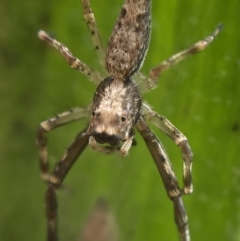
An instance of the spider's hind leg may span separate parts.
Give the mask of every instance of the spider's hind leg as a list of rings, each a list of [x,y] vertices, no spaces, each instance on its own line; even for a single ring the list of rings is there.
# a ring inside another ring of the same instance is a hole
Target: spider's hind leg
[[[189,194],[193,192],[192,177],[192,159],[193,155],[187,139],[171,122],[164,117],[158,114],[150,108],[147,104],[143,103],[143,115],[146,119],[150,121],[167,135],[175,142],[175,144],[181,148],[182,155],[183,161],[183,180],[184,186],[183,191],[182,189],[183,194]]]

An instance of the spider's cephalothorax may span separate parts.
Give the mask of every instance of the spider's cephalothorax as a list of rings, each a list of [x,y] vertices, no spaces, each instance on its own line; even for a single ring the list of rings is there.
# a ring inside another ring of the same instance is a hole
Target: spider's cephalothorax
[[[57,222],[57,204],[56,191],[62,183],[71,167],[89,143],[94,150],[107,153],[111,153],[117,150],[123,157],[127,154],[132,144],[134,136],[134,128],[138,131],[144,140],[156,165],[163,182],[166,192],[173,204],[174,218],[178,231],[180,241],[190,241],[187,215],[182,199],[182,194],[189,194],[193,191],[192,178],[192,153],[186,137],[169,121],[164,117],[152,110],[150,106],[143,102],[138,88],[143,93],[156,87],[159,78],[162,73],[185,58],[206,48],[215,38],[221,30],[221,25],[210,35],[184,50],[163,61],[149,71],[149,73],[145,78],[142,74],[134,75],[140,69],[145,57],[148,47],[151,29],[151,0],[126,0],[121,10],[112,34],[106,52],[103,46],[93,12],[90,6],[90,0],[81,0],[85,20],[90,31],[93,44],[100,58],[100,63],[106,67],[108,77],[104,78],[96,71],[89,67],[70,52],[66,46],[54,39],[44,31],[39,31],[38,36],[59,51],[71,67],[81,72],[98,85],[91,107],[89,125],[81,132],[77,136],[50,174],[49,169],[46,133],[53,129],[89,116],[89,109],[79,108],[73,108],[41,123],[37,133],[37,144],[39,149],[41,176],[48,184],[46,195],[47,241],[58,241]],[[159,140],[149,128],[146,121],[150,121],[174,141],[181,149],[183,162],[183,188],[181,188],[174,173],[172,166]],[[135,80],[140,83],[137,88]]]
[[[136,85],[133,81],[129,78],[123,81],[119,79],[112,77],[108,77],[100,83],[95,93],[93,101],[92,109],[92,113],[89,126],[88,133],[99,143],[107,143],[114,146],[118,145],[121,143],[125,142],[133,137],[133,128],[139,118],[141,109],[141,99],[140,94]],[[92,141],[94,139],[89,139]]]

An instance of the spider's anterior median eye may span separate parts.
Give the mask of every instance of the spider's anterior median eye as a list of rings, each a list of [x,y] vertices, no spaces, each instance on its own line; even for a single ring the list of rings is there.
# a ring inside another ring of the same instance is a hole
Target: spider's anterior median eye
[[[101,114],[101,112],[97,111],[93,111],[92,114],[93,118],[94,116],[99,117]]]
[[[121,119],[122,122],[125,122],[126,121],[126,117],[124,116],[122,116]]]

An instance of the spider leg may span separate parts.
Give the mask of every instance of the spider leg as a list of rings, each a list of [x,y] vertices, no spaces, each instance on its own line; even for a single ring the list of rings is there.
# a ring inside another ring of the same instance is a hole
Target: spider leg
[[[181,196],[182,192],[179,186],[178,182],[174,173],[170,162],[160,142],[157,138],[149,128],[142,115],[136,125],[137,130],[139,131],[143,138],[154,160],[159,172],[166,190],[168,197],[173,201],[175,222],[177,226],[180,238],[180,241],[190,241],[190,238],[188,224],[188,220],[184,205]]]
[[[72,54],[66,46],[59,42],[55,39],[51,37],[48,33],[42,30],[41,29],[38,33],[38,37],[42,40],[46,42],[60,52],[67,62],[72,68],[77,70],[79,71],[86,76],[93,82],[97,84],[100,83],[103,78],[101,76],[98,72],[89,67],[84,63]]]
[[[58,241],[57,222],[57,202],[56,191],[59,187],[63,181],[66,175],[78,157],[82,152],[88,144],[89,135],[86,133],[87,127],[82,132],[78,134],[76,138],[71,145],[70,145],[60,161],[58,162],[51,175],[49,176],[48,185],[45,198],[45,209],[47,220],[47,241]]]
[[[183,161],[183,181],[184,185],[183,194],[189,194],[193,192],[192,177],[192,159],[193,155],[187,139],[171,122],[164,117],[158,114],[150,108],[147,104],[143,103],[143,115],[146,119],[150,121],[156,126],[160,129],[174,141],[176,145],[180,147],[181,149]]]
[[[91,32],[91,36],[92,42],[96,51],[97,51],[101,65],[105,67],[105,52],[101,38],[97,25],[94,14],[91,8],[90,4],[90,0],[82,0],[83,13],[84,17],[85,20],[89,30]]]
[[[73,108],[66,112],[61,113],[50,119],[42,122],[39,127],[38,129],[36,142],[39,149],[39,161],[41,173],[41,176],[43,180],[48,181],[49,179],[49,166],[48,159],[47,142],[46,133],[58,127],[69,123],[80,119],[88,116],[89,115],[87,110],[82,108]]]
[[[192,55],[200,52],[206,48],[216,37],[219,34],[223,27],[223,25],[219,25],[212,34],[194,44],[190,47],[174,55],[158,64],[157,66],[151,69],[147,77],[144,77],[145,81],[143,80],[139,83],[139,87],[142,91],[143,92],[147,92],[157,87],[160,75],[167,70],[178,63]],[[138,75],[137,78],[141,79]]]

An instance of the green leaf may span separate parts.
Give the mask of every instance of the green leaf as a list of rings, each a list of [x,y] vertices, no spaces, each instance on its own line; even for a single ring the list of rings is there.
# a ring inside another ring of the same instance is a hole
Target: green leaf
[[[152,18],[153,23],[151,44],[142,71],[145,75],[156,64],[210,34],[220,22],[224,25],[224,29],[210,46],[201,53],[188,59],[161,76],[159,87],[143,97],[157,112],[165,116],[187,136],[194,154],[193,171],[194,193],[183,198],[189,218],[189,223],[192,240],[196,241],[201,240],[235,241],[240,240],[239,224],[240,220],[240,191],[239,187],[240,177],[240,51],[239,13],[240,4],[238,0],[226,1],[208,0],[187,2],[175,1],[153,1]],[[3,1],[0,13],[1,28],[0,33],[0,99],[1,124],[0,129],[0,198],[0,240],[8,241],[17,240],[44,240],[46,235],[44,208],[45,183],[41,182],[38,167],[38,156],[35,140],[36,131],[40,122],[65,110],[69,106],[87,106],[91,101],[96,87],[83,76],[69,67],[58,53],[37,38],[38,29],[43,29],[51,33],[60,41],[67,45],[72,52],[86,63],[94,68],[99,69],[96,55],[90,41],[90,35],[83,20],[80,1],[26,1],[13,3]],[[100,195],[106,198],[118,224],[121,241],[170,240],[179,240],[173,216],[172,203],[168,198],[154,163],[141,137],[137,134],[137,146],[131,148],[129,155],[125,158],[114,155],[108,156],[93,152],[89,146],[70,171],[64,182],[64,187],[58,192],[60,240],[77,240],[89,214]],[[105,47],[123,1],[92,0],[91,3]],[[59,160],[65,149],[86,124],[87,120],[62,127],[48,134],[50,159],[52,166]],[[180,183],[182,179],[182,163],[180,151],[171,140],[150,124],[155,133],[161,140],[167,151]]]

